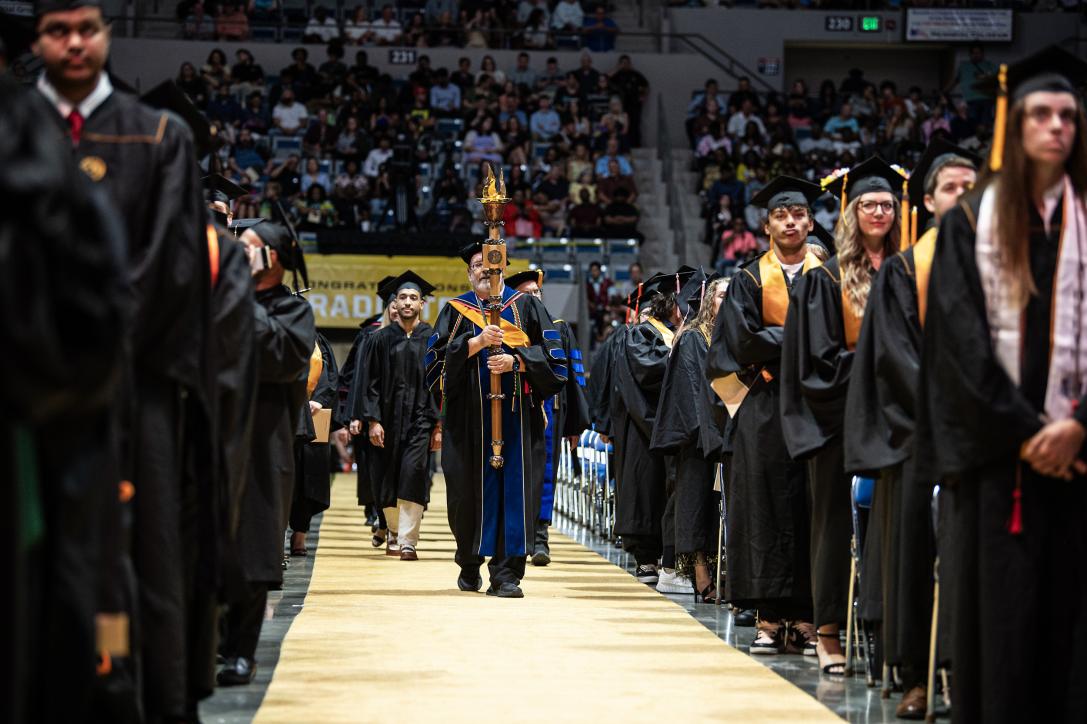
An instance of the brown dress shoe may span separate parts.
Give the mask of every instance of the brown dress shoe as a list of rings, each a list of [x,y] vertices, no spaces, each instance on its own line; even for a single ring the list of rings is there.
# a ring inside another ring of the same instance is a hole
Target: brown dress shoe
[[[926,688],[923,686],[915,686],[905,693],[901,701],[897,706],[895,714],[897,718],[912,720],[921,720],[925,718],[926,712]]]
[[[400,556],[400,561],[416,561],[419,559],[415,549],[411,546],[406,545],[401,547]]]

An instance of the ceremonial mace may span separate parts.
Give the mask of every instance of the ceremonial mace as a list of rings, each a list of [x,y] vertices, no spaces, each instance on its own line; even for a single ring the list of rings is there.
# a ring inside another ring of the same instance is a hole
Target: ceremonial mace
[[[486,273],[489,277],[489,296],[487,301],[488,323],[500,327],[503,285],[502,278],[506,265],[506,246],[501,234],[505,207],[509,202],[501,168],[497,179],[489,162],[484,167],[483,195],[479,199],[483,207],[484,224],[488,230],[488,237],[483,245],[483,261]],[[501,373],[491,372],[489,398],[491,402],[492,452],[489,464],[496,469],[503,467],[502,412],[502,400],[506,397],[502,393]],[[495,345],[488,348],[490,355],[501,354],[502,345]]]

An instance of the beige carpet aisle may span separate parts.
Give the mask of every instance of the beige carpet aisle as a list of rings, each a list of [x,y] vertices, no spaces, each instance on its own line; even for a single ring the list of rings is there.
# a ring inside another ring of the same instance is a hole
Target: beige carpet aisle
[[[528,565],[522,600],[505,600],[457,590],[453,537],[447,525],[443,481],[436,479],[433,503],[423,522],[418,562],[400,562],[371,547],[369,530],[355,501],[354,475],[338,477],[322,525],[309,592],[284,641],[278,666],[255,721],[261,723],[400,722],[655,721],[677,724],[695,721],[764,722],[841,721],[804,692],[717,638],[675,604],[635,581],[632,576],[565,536],[552,534],[553,564],[541,570]]]

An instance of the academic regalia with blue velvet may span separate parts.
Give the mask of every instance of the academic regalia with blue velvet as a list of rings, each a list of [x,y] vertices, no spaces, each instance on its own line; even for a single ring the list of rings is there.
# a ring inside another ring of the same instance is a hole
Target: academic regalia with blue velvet
[[[585,371],[582,354],[576,343],[570,325],[562,320],[554,320],[562,337],[563,348],[569,362],[567,381],[558,395],[545,401],[544,407],[548,421],[545,431],[545,445],[546,457],[540,501],[539,522],[551,523],[553,513],[555,476],[561,451],[560,442],[564,437],[579,436],[590,425],[585,390]]]
[[[501,315],[507,338],[503,351],[520,359],[520,371],[502,374],[503,467],[491,467],[491,430],[490,373],[487,367],[487,349],[469,357],[469,339],[481,333],[486,318],[485,303],[471,290],[442,307],[425,358],[428,385],[441,402],[443,426],[442,465],[446,477],[449,523],[457,542],[456,562],[468,576],[475,576],[484,556],[490,556],[491,584],[517,583],[523,575],[525,556],[534,530],[538,507],[535,486],[537,457],[532,449],[544,435],[543,401],[559,392],[568,378],[568,368],[561,335],[541,301],[504,286]],[[516,329],[524,336],[524,346],[513,346]]]

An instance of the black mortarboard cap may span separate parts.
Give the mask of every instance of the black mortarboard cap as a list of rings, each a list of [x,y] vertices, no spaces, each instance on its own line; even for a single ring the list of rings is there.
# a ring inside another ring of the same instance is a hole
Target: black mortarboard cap
[[[1006,87],[1008,95],[1014,100],[1019,100],[1031,92],[1046,91],[1075,93],[1077,85],[1081,85],[1087,77],[1087,62],[1056,45],[1051,45],[1017,62],[1006,65]],[[974,84],[974,89],[990,96],[996,97],[1000,90],[999,73],[985,77]]]
[[[790,206],[799,205],[810,206],[824,193],[819,185],[802,179],[783,175],[773,179],[751,199],[751,203],[758,207],[771,210],[784,206]]]
[[[813,218],[808,242],[811,243],[813,239],[818,243],[826,248],[829,252],[833,254],[835,247],[835,238],[832,232],[816,221]]]
[[[538,285],[542,286],[545,275],[544,269],[528,269],[505,277],[505,284],[511,288],[515,289],[522,284],[529,281],[536,281]]]
[[[683,301],[688,307],[691,314],[697,314],[699,310],[706,291],[711,283],[716,280],[721,278],[720,273],[714,273],[699,280],[692,278],[692,282],[697,280],[698,283],[693,285],[689,283],[686,289],[691,289],[683,294]]]
[[[483,241],[474,241],[461,248],[458,254],[466,264],[470,264],[472,257],[476,254],[481,254],[483,250]],[[507,267],[509,263],[507,259]]]
[[[102,7],[101,0],[35,0],[33,7],[35,17],[40,19],[45,13],[70,11],[82,7]]]
[[[644,302],[652,296],[656,294],[675,292],[675,285],[674,275],[670,273],[657,273],[652,276],[642,284],[638,299]]]
[[[395,279],[395,275],[386,275],[378,282],[377,289],[378,295],[384,302],[387,307],[391,301],[392,295],[388,295],[382,294],[382,288],[386,286],[390,282]]]
[[[678,295],[677,302],[681,315],[685,317],[690,313],[697,311],[697,305],[689,304],[692,294],[698,295],[700,300],[700,290],[703,284],[707,281],[707,277],[701,266],[689,274],[683,274],[686,278]]]
[[[845,196],[847,203],[866,193],[882,191],[891,193],[898,197],[902,193],[905,176],[877,156],[873,156],[849,169],[847,173],[835,178],[824,185],[824,190],[840,197]]]
[[[213,151],[215,139],[208,120],[171,78],[161,83],[140,98],[144,103],[158,109],[166,110],[175,113],[191,128],[197,155],[202,157]]]
[[[211,202],[216,201],[229,202],[247,195],[249,191],[218,173],[214,173],[203,177],[201,180],[204,186],[206,201]]]
[[[429,296],[435,290],[434,286],[412,271],[408,270],[398,276],[391,278],[379,285],[378,292],[383,299],[395,298],[401,289],[412,288],[418,291],[421,297]]]
[[[251,218],[235,219],[228,224],[228,229],[233,232],[235,236],[239,236],[246,230],[264,221],[264,218]]]

